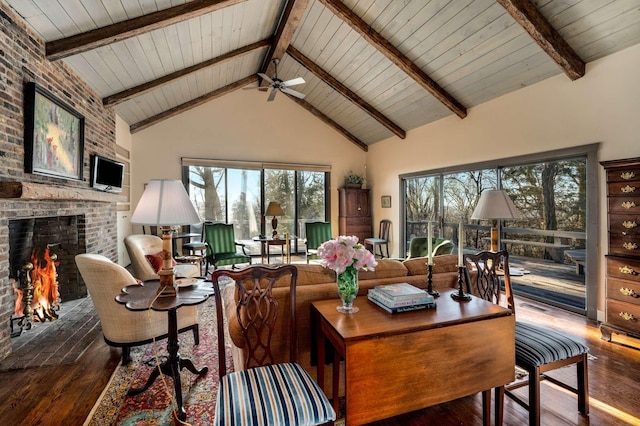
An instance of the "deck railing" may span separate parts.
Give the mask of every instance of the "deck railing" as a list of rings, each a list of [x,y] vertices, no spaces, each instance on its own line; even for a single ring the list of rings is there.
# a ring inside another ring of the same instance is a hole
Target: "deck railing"
[[[543,230],[527,228],[502,227],[500,238],[501,247],[507,248],[510,253],[521,256],[539,258],[549,258],[559,263],[565,263],[564,251],[569,250],[581,250],[586,248],[586,232],[555,230]],[[490,234],[491,226],[472,224],[465,224],[464,246],[479,249],[490,249]],[[411,238],[418,236],[427,236],[427,221],[407,221],[407,239],[406,243],[407,251]],[[435,234],[451,240],[457,244],[459,223],[443,222],[435,230]]]

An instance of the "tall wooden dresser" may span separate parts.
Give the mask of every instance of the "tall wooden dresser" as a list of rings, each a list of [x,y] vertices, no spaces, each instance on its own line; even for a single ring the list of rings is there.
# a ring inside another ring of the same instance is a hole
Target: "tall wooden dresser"
[[[343,188],[339,188],[339,235],[353,235],[357,236],[360,243],[363,243],[365,239],[373,236],[372,231],[372,224],[369,189]]]
[[[627,159],[600,162],[606,171],[608,208],[608,254],[606,258],[606,321],[600,328],[603,339],[611,341],[612,333],[624,334],[640,339],[640,158]]]

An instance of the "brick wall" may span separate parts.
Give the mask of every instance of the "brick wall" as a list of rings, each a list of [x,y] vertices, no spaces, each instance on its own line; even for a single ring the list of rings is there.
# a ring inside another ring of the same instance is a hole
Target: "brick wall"
[[[89,189],[89,165],[90,153],[115,158],[115,116],[113,110],[104,108],[100,97],[78,77],[76,73],[62,61],[51,62],[44,57],[45,49],[44,43],[4,2],[0,2],[0,181],[34,182],[78,188]],[[24,87],[27,82],[35,82],[73,108],[85,117],[84,164],[82,181],[68,180],[26,173],[24,167]],[[116,203],[60,200],[33,201],[17,199],[0,199],[0,359],[5,358],[10,352],[9,320],[15,300],[9,277],[8,219],[35,217],[84,215],[86,226],[85,245],[87,252],[103,254],[113,260],[117,260]]]

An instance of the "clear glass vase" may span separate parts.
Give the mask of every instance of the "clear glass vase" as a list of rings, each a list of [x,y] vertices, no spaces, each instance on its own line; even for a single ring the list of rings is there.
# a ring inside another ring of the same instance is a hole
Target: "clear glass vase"
[[[348,268],[344,273],[337,273],[337,284],[338,294],[342,302],[342,305],[336,307],[336,311],[346,314],[350,314],[358,312],[359,308],[353,306],[353,302],[357,295],[359,287],[358,282],[358,271],[353,268]]]

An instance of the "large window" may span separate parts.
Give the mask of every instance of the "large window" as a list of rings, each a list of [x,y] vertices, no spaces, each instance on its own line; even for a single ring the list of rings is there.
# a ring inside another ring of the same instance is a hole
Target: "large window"
[[[278,218],[278,230],[281,235],[287,232],[291,235],[301,236],[300,232],[305,221],[325,221],[329,214],[328,194],[329,166],[323,166],[222,161],[195,159],[183,159],[184,176],[187,182],[190,196],[200,215],[204,220],[233,223],[237,240],[250,240],[259,235],[269,235],[271,231],[271,218],[264,218],[264,212],[270,201],[279,202],[285,214]]]
[[[597,227],[588,228],[597,214],[595,191],[587,191],[588,187],[596,185],[596,145],[472,165],[461,166],[455,169],[426,171],[401,176],[404,200],[403,242],[406,251],[412,238],[426,235],[427,222],[433,222],[436,236],[449,239],[458,244],[457,230],[460,222],[465,223],[465,233],[460,240],[465,250],[475,251],[490,248],[490,230],[492,223],[487,220],[476,221],[470,219],[482,192],[487,189],[503,189],[508,193],[523,216],[521,220],[499,221],[501,248],[508,251],[514,264],[526,271],[525,278],[517,278],[515,288],[537,299],[578,312],[586,312],[590,318],[594,318],[597,281],[594,269],[581,270],[581,264],[588,264],[589,254],[595,258]],[[586,235],[593,235],[590,241]]]

